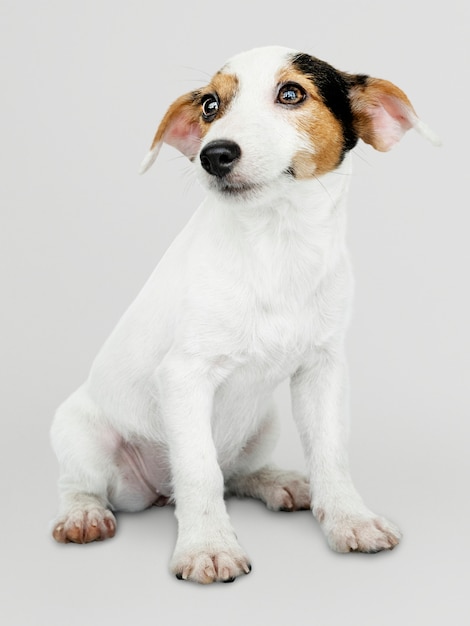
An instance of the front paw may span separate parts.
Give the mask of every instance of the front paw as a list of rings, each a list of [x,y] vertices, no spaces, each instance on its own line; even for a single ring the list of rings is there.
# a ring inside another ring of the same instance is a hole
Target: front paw
[[[177,548],[173,556],[170,567],[178,579],[194,581],[203,584],[215,582],[233,582],[239,575],[248,574],[251,570],[251,565],[248,558],[239,546],[226,546],[215,548],[209,544],[195,546],[181,550]]]
[[[393,549],[399,542],[401,538],[401,533],[397,526],[383,518],[373,515],[347,515],[329,520],[326,513],[321,512],[317,517],[322,524],[328,543],[333,550],[341,553],[345,553],[353,551],[369,553],[373,553]],[[323,513],[323,521],[321,519]]]

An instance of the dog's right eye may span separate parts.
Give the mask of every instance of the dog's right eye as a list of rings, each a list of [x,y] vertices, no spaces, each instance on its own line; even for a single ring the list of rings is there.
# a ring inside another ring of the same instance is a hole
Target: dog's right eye
[[[209,122],[214,119],[219,109],[219,102],[218,97],[214,94],[209,94],[204,96],[201,103],[202,109],[202,115],[204,120]]]

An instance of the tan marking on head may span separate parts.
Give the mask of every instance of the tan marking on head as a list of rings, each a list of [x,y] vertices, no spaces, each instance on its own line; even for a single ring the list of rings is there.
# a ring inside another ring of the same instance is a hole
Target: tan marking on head
[[[324,103],[313,82],[304,74],[294,68],[287,68],[279,74],[279,85],[289,82],[295,82],[302,86],[308,97],[299,105],[294,106],[290,109],[286,106],[286,113],[292,116],[292,121],[306,140],[306,147],[298,151],[293,160],[292,165],[294,169],[296,178],[309,178],[327,173],[335,168],[340,161],[344,142],[342,127],[339,121]]]
[[[220,71],[215,74],[208,86],[204,88],[200,91],[200,102],[204,95],[211,94],[217,94],[219,101],[219,109],[214,119],[215,120],[223,116],[227,109],[228,109],[238,90],[239,84],[238,78],[234,75]],[[202,132],[207,132],[209,125],[213,122],[207,122],[201,117],[200,119]]]

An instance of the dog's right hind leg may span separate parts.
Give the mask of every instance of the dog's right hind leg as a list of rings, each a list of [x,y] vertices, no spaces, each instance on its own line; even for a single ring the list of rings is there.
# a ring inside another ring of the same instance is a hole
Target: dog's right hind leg
[[[58,408],[51,430],[51,441],[59,462],[60,471],[59,486],[60,506],[58,515],[53,524],[53,536],[59,543],[86,543],[113,537],[116,529],[116,520],[110,509],[109,490],[117,473],[114,458],[117,442],[117,435],[104,425],[99,418],[99,412],[84,389],[80,388]]]

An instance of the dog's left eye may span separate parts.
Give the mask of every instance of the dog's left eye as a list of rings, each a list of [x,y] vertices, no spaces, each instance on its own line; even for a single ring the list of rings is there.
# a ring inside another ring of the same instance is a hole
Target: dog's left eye
[[[304,89],[299,84],[295,83],[287,83],[282,85],[278,93],[277,100],[279,103],[289,105],[296,105],[304,101],[306,97],[306,93]]]
[[[218,97],[214,94],[208,94],[203,97],[201,105],[202,107],[202,115],[205,121],[212,121],[216,115],[219,109],[219,102]]]

